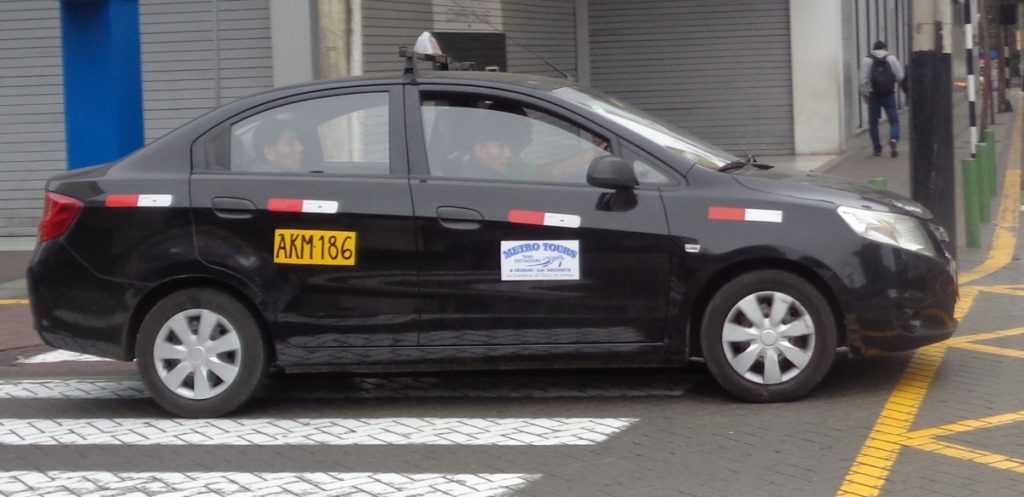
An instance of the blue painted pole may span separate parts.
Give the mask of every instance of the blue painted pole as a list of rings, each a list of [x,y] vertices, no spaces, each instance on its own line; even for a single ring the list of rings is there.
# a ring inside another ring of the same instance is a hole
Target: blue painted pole
[[[68,168],[73,169],[114,161],[142,146],[144,142],[138,0],[60,0],[61,14],[65,119]]]

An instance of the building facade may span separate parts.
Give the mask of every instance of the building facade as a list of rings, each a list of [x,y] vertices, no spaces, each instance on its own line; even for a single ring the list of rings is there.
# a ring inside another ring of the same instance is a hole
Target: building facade
[[[866,112],[857,94],[857,67],[873,40],[884,39],[903,61],[909,56],[908,0],[484,0],[139,0],[145,135],[147,143],[219,104],[279,85],[361,74],[396,74],[402,69],[397,47],[410,44],[424,30],[446,33],[503,33],[503,45],[497,45],[507,70],[561,77],[561,73],[633,103],[739,155],[835,154],[844,151],[848,139],[866,126]],[[53,0],[11,0],[0,3],[0,236],[34,235],[40,214],[44,179],[65,169],[60,3]]]

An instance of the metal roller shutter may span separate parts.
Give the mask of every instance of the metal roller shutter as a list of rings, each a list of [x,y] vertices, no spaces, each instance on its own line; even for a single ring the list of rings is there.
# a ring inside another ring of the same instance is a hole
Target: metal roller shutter
[[[449,0],[435,0],[431,2],[411,0],[363,0],[363,74],[399,74],[402,66],[397,54],[400,46],[412,46],[417,36],[425,30],[446,31],[471,31],[490,32],[501,31],[518,41],[507,40],[509,71],[559,77],[558,73],[542,62],[537,56],[546,59],[573,76],[576,68],[574,0],[461,0],[456,3]],[[481,12],[494,27],[489,26],[468,12]]]
[[[433,29],[433,21],[432,6],[430,2],[419,0],[362,0],[363,62],[362,74],[387,75],[400,75],[402,70],[402,62],[398,55],[399,46],[407,46],[411,49],[418,35],[423,31]]]
[[[773,154],[792,154],[794,150],[788,0],[641,0],[626,2],[615,0],[590,0],[590,38],[592,85],[658,115],[703,138],[736,153]]]
[[[145,122],[147,143],[219,105],[272,87],[272,52],[268,0],[237,0],[217,2],[218,31],[213,30],[214,11],[212,0],[140,0],[140,35],[141,39]],[[217,94],[217,59],[215,37],[219,38],[220,58],[219,65],[220,99]]]
[[[66,168],[64,128],[60,19],[58,3],[51,0],[0,2],[0,121],[0,236],[34,236],[41,213],[43,188],[46,178]]]
[[[0,109],[0,236],[35,236],[42,205],[42,189],[47,178],[66,169],[60,17],[59,3],[52,0],[0,2]],[[145,133],[147,143],[217,105],[214,63],[213,4],[211,0],[140,0],[140,7]],[[220,73],[220,103],[271,88],[272,70],[268,0],[219,1]]]
[[[575,5],[573,0],[564,1],[528,0],[505,0],[502,4],[504,30],[527,49],[525,49],[511,40],[508,41],[509,72],[529,73],[553,77],[562,77],[559,73],[548,67],[538,56],[574,77],[576,73]]]

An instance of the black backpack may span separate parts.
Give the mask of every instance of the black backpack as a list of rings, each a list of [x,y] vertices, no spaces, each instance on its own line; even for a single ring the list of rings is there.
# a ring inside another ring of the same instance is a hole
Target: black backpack
[[[870,78],[871,86],[873,94],[880,96],[887,96],[893,94],[896,81],[896,77],[888,60],[888,56],[881,58],[871,56],[873,61],[871,69]]]

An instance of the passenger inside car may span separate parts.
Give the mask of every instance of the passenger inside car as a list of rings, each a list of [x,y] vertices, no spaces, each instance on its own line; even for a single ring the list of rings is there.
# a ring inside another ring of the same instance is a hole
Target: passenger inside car
[[[304,147],[294,127],[287,122],[277,118],[271,118],[260,123],[254,131],[253,136],[253,147],[255,159],[255,164],[249,170],[272,172],[296,172],[302,167]]]

